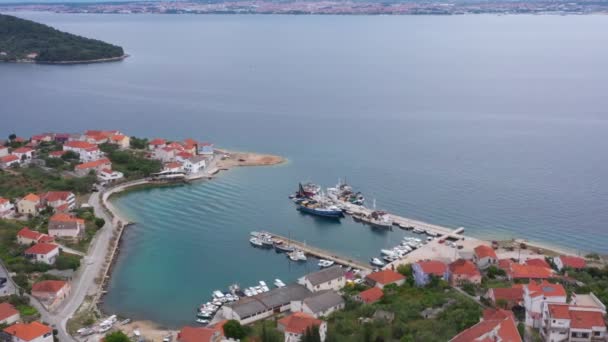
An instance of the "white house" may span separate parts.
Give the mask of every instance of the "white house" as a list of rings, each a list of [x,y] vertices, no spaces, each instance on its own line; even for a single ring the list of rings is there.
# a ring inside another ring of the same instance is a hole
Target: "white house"
[[[63,151],[72,151],[79,154],[80,158],[80,161],[84,162],[88,162],[97,160],[102,158],[103,154],[97,145],[84,141],[67,141],[63,146]]]
[[[14,306],[9,303],[0,303],[0,325],[4,324],[5,325],[9,325],[14,323],[20,320],[20,315],[19,311],[16,310]]]
[[[34,243],[43,242],[51,242],[55,239],[48,235],[31,230],[27,227],[23,227],[17,234],[17,242],[22,245],[30,245]]]
[[[31,291],[32,296],[33,296],[43,303],[47,308],[51,310],[57,306],[69,295],[71,288],[70,284],[68,282],[59,280],[45,280],[33,284]]]
[[[303,312],[316,318],[329,316],[332,312],[344,309],[345,303],[343,297],[333,290],[324,290],[326,291],[315,292],[310,296],[301,300],[292,301],[290,305],[290,310],[293,312]]]
[[[305,286],[309,290],[313,292],[328,290],[338,291],[344,287],[346,283],[345,275],[343,269],[338,266],[334,266],[312,273],[298,279],[298,283]]]
[[[0,157],[8,156],[9,155],[8,148],[5,146],[0,146]]]
[[[123,178],[124,178],[124,174],[121,172],[110,169],[105,168],[98,172],[97,176],[100,181],[107,182],[111,182],[119,180]]]
[[[67,191],[50,191],[43,195],[41,199],[42,199],[42,203],[56,209],[65,205],[70,211],[76,207],[76,197],[74,193]]]
[[[0,218],[9,218],[13,216],[15,212],[14,207],[14,205],[7,199],[0,197]]]
[[[11,342],[53,342],[53,335],[51,327],[35,321],[30,323],[17,323],[10,326],[4,329],[4,333],[9,334],[12,338]]]
[[[581,269],[586,267],[586,261],[584,258],[573,256],[560,255],[553,258],[553,261],[558,270],[561,271],[565,268]]]
[[[567,296],[566,291],[561,284],[553,284],[546,281],[539,282],[533,281],[524,287],[524,295],[523,293],[525,312],[525,325],[535,328],[541,328],[542,310],[544,303],[561,303],[563,304],[567,302]]]
[[[49,243],[37,243],[37,244],[27,249],[24,253],[25,257],[35,262],[40,262],[45,263],[50,265],[54,264],[56,258],[59,254],[59,249],[58,245],[53,244]]]
[[[600,307],[550,303],[543,303],[540,333],[545,341],[605,341],[606,335],[606,327],[604,319],[605,311]]]
[[[178,172],[182,171],[183,165],[183,163],[177,162],[168,162],[170,163],[165,163],[164,166],[163,171],[176,172]]]
[[[315,318],[307,314],[298,312],[299,313],[294,313],[277,321],[277,329],[284,333],[284,342],[300,342],[307,329],[314,327],[318,327],[321,342],[325,342],[327,331],[327,323],[321,320]]]
[[[197,155],[183,161],[183,168],[186,173],[193,174],[197,173],[203,170],[206,166],[206,157],[202,155]]]
[[[115,144],[121,149],[126,149],[130,147],[130,139],[128,136],[120,134],[115,134],[110,137],[110,141]]]
[[[84,234],[85,230],[85,222],[84,220],[65,213],[56,213],[49,219],[48,230],[49,235],[53,237],[64,237],[68,238],[77,239],[81,238]]]
[[[18,160],[23,163],[29,163],[33,157],[34,150],[32,148],[26,147],[21,147],[14,150],[10,153],[20,159]]]
[[[41,208],[41,200],[39,196],[35,194],[30,193],[17,202],[17,209],[19,213],[24,214],[29,214],[34,216],[37,215]]]
[[[473,260],[476,264],[479,269],[485,269],[493,265],[498,265],[498,259],[496,254],[493,248],[489,246],[485,245],[478,245],[474,250]]]
[[[12,166],[17,165],[20,163],[20,158],[14,155],[8,155],[6,156],[0,157],[0,168],[8,168]]]
[[[148,149],[153,151],[166,146],[166,140],[159,138],[157,138],[150,141],[149,141],[148,145]]]

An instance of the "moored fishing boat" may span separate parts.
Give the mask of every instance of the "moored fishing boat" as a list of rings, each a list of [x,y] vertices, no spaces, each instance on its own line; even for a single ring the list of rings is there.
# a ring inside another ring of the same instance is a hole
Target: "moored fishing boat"
[[[343,211],[335,205],[331,205],[325,204],[315,200],[308,200],[297,204],[297,208],[299,211],[317,216],[329,218],[336,218],[338,219],[344,217]]]
[[[278,278],[274,280],[274,284],[277,288],[281,288],[286,286],[286,284]]]
[[[260,248],[264,247],[264,245],[260,239],[255,237],[253,237],[249,239],[250,243],[255,247],[260,247]]]
[[[335,262],[331,260],[320,259],[318,263],[318,266],[322,268],[326,268],[331,266],[335,264]]]
[[[383,211],[377,211],[372,212],[369,216],[362,217],[362,222],[376,228],[387,229],[392,229],[393,223],[391,216],[387,212]]]
[[[294,251],[294,247],[293,247],[289,245],[283,241],[275,241],[274,243],[274,247],[277,252],[282,253],[289,253]]]

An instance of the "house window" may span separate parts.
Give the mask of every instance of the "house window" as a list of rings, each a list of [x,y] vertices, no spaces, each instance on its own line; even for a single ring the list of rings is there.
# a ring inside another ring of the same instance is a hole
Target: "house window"
[[[582,333],[582,337],[585,338],[589,338],[589,333]]]

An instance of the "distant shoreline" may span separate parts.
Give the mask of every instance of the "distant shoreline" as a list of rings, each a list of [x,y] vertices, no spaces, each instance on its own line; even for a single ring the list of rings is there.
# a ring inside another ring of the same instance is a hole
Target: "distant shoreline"
[[[66,61],[43,61],[27,60],[5,61],[1,61],[6,63],[29,64],[35,64],[58,65],[66,65],[85,64],[106,63],[122,61],[131,55],[125,54],[121,56],[106,58],[90,60]]]

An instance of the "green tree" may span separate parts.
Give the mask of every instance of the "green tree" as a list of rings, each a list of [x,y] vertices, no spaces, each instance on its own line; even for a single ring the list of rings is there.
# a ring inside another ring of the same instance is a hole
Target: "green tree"
[[[518,322],[517,328],[520,336],[522,340],[523,341],[525,337],[525,332],[526,328],[524,324],[521,321],[519,324]]]
[[[130,138],[130,147],[134,149],[146,149],[148,145],[148,139],[144,138],[141,138],[141,139],[134,136]]]
[[[8,136],[8,137],[10,141],[11,141],[15,140],[17,136],[15,135],[17,134],[13,133]]]
[[[496,300],[496,307],[504,309],[506,309],[508,305],[508,301],[507,300],[503,298],[500,298]]]
[[[95,225],[99,228],[102,228],[105,224],[105,220],[102,218],[96,217],[94,223],[95,221]]]
[[[106,335],[104,339],[105,342],[131,342],[131,341],[127,335],[126,335],[121,331],[116,331]]]
[[[305,331],[302,337],[301,341],[304,342],[321,342],[320,332],[319,331],[319,327],[315,325],[311,326],[309,326]]]
[[[62,155],[61,158],[66,161],[77,160],[79,160],[80,156],[79,153],[72,151],[68,151]]]
[[[229,320],[224,324],[223,329],[226,336],[226,337],[236,339],[242,339],[246,336],[246,332],[244,328],[240,323],[239,321],[235,320]]]

